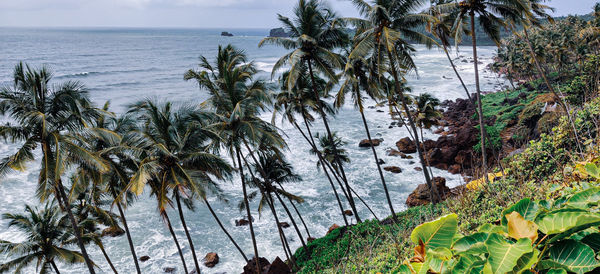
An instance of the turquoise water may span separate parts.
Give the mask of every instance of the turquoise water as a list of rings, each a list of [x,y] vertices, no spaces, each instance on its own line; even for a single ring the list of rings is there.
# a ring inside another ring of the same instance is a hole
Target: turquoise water
[[[54,81],[79,80],[86,84],[94,102],[100,105],[109,99],[113,111],[123,112],[129,104],[145,98],[157,98],[186,104],[203,102],[207,95],[191,82],[183,81],[183,72],[196,67],[200,54],[211,59],[216,54],[218,45],[232,44],[244,50],[261,71],[260,76],[270,81],[271,69],[276,60],[285,53],[284,49],[269,46],[258,49],[258,42],[269,33],[267,29],[66,29],[24,29],[0,28],[0,85],[10,85],[13,66],[21,60],[33,65],[47,64],[55,71]],[[315,160],[301,136],[291,125],[277,122],[277,126],[284,131],[288,145],[287,157],[304,181],[286,186],[287,190],[305,198],[306,202],[299,206],[313,236],[322,236],[333,223],[343,223],[328,182],[317,169]],[[366,138],[359,113],[350,106],[344,106],[332,122],[332,128],[348,143],[346,147],[352,160],[347,169],[349,179],[356,190],[373,208],[380,218],[388,215],[387,205],[370,150],[358,148],[358,142]],[[138,256],[149,255],[151,259],[140,264],[144,273],[161,273],[163,267],[176,267],[179,274],[183,272],[177,253],[168,231],[156,212],[156,205],[146,194],[126,211]],[[405,208],[404,202],[409,193],[423,181],[422,174],[414,169],[418,164],[411,160],[385,156],[385,150],[392,147],[398,139],[408,136],[404,128],[388,128],[391,121],[386,113],[369,108],[365,111],[374,138],[383,138],[384,142],[377,148],[379,155],[387,164],[403,168],[402,174],[385,173],[394,205],[399,211]],[[244,262],[201,203],[195,212],[184,212],[200,258],[209,252],[217,252],[222,261],[213,269],[203,268],[204,273],[240,273]],[[410,74],[407,78],[415,93],[429,92],[443,100],[464,97],[464,93],[443,52],[436,49],[428,50],[421,46],[416,46],[418,50],[415,60],[419,68],[419,76]],[[26,172],[12,174],[0,180],[0,213],[21,212],[25,203],[36,204],[34,195],[39,165],[32,162]],[[235,221],[244,215],[237,210],[237,203],[242,198],[240,182],[236,179],[221,183],[230,204],[209,198],[217,213],[248,255],[253,254],[248,227],[235,227]],[[272,216],[266,211],[258,218],[255,200],[253,206],[260,254],[270,260],[283,255]],[[126,237],[105,238],[108,252],[120,273],[134,273]],[[482,68],[491,61],[495,49],[491,47],[480,47],[483,91],[493,91],[503,84],[503,80]],[[175,211],[169,213],[187,258],[189,270],[193,268],[191,254]],[[23,238],[16,230],[8,229],[6,221],[0,219],[0,239],[18,241]],[[457,61],[458,68],[472,89],[473,75],[472,63]],[[93,259],[106,274],[111,272],[98,249],[90,245],[89,250]],[[452,187],[462,183],[461,177],[434,168],[435,176],[445,176]],[[85,273],[84,265],[67,266],[58,264],[63,273]],[[17,146],[0,142],[0,158],[13,153]],[[294,249],[301,245],[291,227],[286,232]],[[461,60],[470,56],[468,48],[462,48],[458,55]],[[363,218],[370,218],[367,209],[358,205]],[[221,31],[230,31],[235,37],[220,37]],[[271,113],[263,113],[263,118],[270,121]],[[425,132],[427,138],[436,138],[432,132]],[[324,130],[317,122],[315,132]],[[0,256],[0,263],[7,258]],[[282,217],[282,221],[289,221],[287,217]]]

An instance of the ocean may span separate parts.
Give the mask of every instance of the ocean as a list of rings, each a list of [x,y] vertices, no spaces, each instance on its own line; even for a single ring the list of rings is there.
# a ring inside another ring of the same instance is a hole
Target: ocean
[[[185,82],[182,75],[189,69],[197,67],[199,55],[204,55],[211,61],[216,54],[218,46],[230,44],[244,50],[260,71],[259,76],[270,81],[272,68],[277,59],[286,53],[284,49],[272,46],[258,47],[258,42],[269,33],[269,29],[191,29],[59,28],[38,29],[20,28],[0,28],[0,86],[11,85],[12,70],[17,63],[22,61],[34,66],[47,65],[54,71],[53,83],[71,80],[82,81],[89,90],[91,99],[99,106],[110,100],[112,112],[123,113],[128,105],[146,98],[171,101],[182,104],[198,104],[207,98],[207,93],[199,89],[193,81]],[[335,199],[324,174],[317,169],[315,157],[309,153],[308,145],[294,127],[277,119],[277,125],[283,132],[289,147],[286,151],[287,158],[303,180],[285,186],[288,191],[304,198],[306,202],[298,206],[314,238],[323,236],[333,223],[343,224]],[[332,129],[347,142],[345,146],[351,160],[346,169],[351,185],[369,204],[379,217],[389,216],[389,212],[382,187],[370,149],[359,148],[357,143],[366,138],[358,110],[347,104],[331,120]],[[149,256],[150,260],[140,263],[143,273],[162,273],[164,267],[175,267],[177,273],[183,273],[181,262],[166,226],[157,213],[154,199],[149,198],[147,189],[141,198],[125,211],[138,256]],[[380,157],[389,165],[399,166],[404,171],[399,174],[384,172],[396,211],[405,210],[405,199],[417,185],[424,182],[422,173],[413,169],[421,164],[414,160],[387,156],[385,150],[395,147],[396,141],[409,135],[403,127],[390,127],[391,121],[386,107],[365,109],[373,138],[384,138],[382,144],[376,148]],[[200,259],[208,252],[217,252],[221,261],[213,268],[202,267],[203,273],[238,273],[242,271],[243,259],[219,228],[206,207],[198,202],[195,212],[185,210],[186,220]],[[413,94],[430,93],[442,100],[466,97],[443,51],[416,45],[415,61],[419,71],[406,77],[413,90]],[[22,213],[25,204],[36,205],[35,193],[39,164],[33,161],[25,172],[14,172],[0,179],[0,213]],[[235,227],[235,220],[246,216],[236,208],[242,196],[241,185],[237,176],[220,184],[229,203],[210,197],[209,200],[226,227],[248,255],[253,254],[248,227]],[[284,258],[273,216],[267,210],[258,215],[256,199],[252,204],[260,255],[272,260],[277,256]],[[107,251],[119,273],[135,273],[125,236],[115,238],[103,238]],[[484,69],[492,60],[496,47],[479,47],[482,91],[494,91],[506,85],[505,80]],[[454,52],[455,63],[470,89],[474,91],[474,75],[470,47],[460,47],[458,53]],[[193,261],[176,211],[168,211],[185,253],[189,270],[193,269]],[[24,237],[15,229],[9,229],[7,220],[0,220],[0,240],[19,241]],[[104,274],[112,272],[97,246],[89,245],[88,252]],[[445,176],[450,187],[464,183],[460,176],[433,168],[434,176]],[[57,264],[62,273],[86,273],[85,264],[69,265]],[[0,158],[16,151],[17,145],[0,142]],[[302,245],[292,228],[286,228],[286,235],[290,238],[292,250]],[[373,218],[364,206],[356,204],[363,219]],[[316,122],[314,132],[324,132],[322,124]],[[231,32],[233,37],[220,37],[221,30]],[[270,121],[272,113],[266,111],[261,118]],[[425,131],[426,138],[435,139],[433,132]],[[280,207],[281,221],[289,221]],[[0,264],[8,259],[5,255],[0,255]],[[35,272],[33,265],[26,273]],[[369,101],[367,106],[375,106],[375,102]]]

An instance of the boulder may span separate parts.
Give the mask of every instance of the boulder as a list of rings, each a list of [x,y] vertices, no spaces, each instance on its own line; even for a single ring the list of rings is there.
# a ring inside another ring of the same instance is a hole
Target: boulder
[[[359,147],[362,147],[379,146],[383,140],[381,139],[371,139],[371,141],[367,140],[369,139],[365,139],[361,141],[360,140]]]
[[[403,170],[399,167],[395,166],[387,166],[383,168],[385,169],[384,170],[394,173],[401,173],[402,171]]]
[[[266,273],[269,274],[290,274],[292,273],[290,267],[286,264],[278,257],[276,257],[274,261],[268,266]]]
[[[396,157],[398,156],[404,159],[412,159],[413,157],[404,153],[394,149],[391,149],[387,151],[387,155],[390,156]]]
[[[101,235],[104,237],[105,236],[116,237],[124,234],[125,232],[124,230],[117,226],[113,226],[115,227],[109,227],[103,230]]]
[[[243,268],[243,273],[241,274],[255,274],[256,272],[256,268],[257,262],[256,258],[252,258]],[[258,265],[261,272],[262,273],[264,273],[269,266],[270,264],[268,260],[266,258],[260,257],[258,260]]]
[[[143,256],[142,256],[138,259],[142,262],[144,262],[149,260],[150,258],[149,256],[145,255]]]
[[[290,34],[286,32],[283,28],[275,28],[270,30],[269,37],[289,37],[290,35]]]
[[[344,210],[344,215],[349,216],[353,216],[353,212],[350,210]]]
[[[290,224],[286,222],[279,222],[279,226],[282,228],[289,228],[290,226]]]
[[[385,161],[382,159],[378,159],[378,164],[381,165],[385,164]]]
[[[234,36],[233,34],[225,31],[223,31],[222,33],[221,31],[221,36],[230,37]]]
[[[340,227],[338,226],[340,225],[334,224],[328,229],[327,235],[328,234],[334,230]]]
[[[427,184],[420,184],[408,197],[406,201],[407,206],[411,207],[429,204],[430,202],[430,190]],[[441,177],[435,177],[432,179],[432,183],[436,188],[442,200],[446,198],[450,192],[450,189],[446,186],[446,182],[445,178]]]
[[[207,253],[204,258],[204,265],[211,268],[215,266],[215,265],[219,263],[219,257],[217,253],[211,252],[209,253]]]
[[[420,167],[415,167],[414,170],[418,171],[422,171],[424,170]]]
[[[163,270],[165,273],[174,273],[176,269],[173,267],[164,267]]]
[[[417,150],[416,146],[412,140],[410,138],[406,137],[405,137],[396,142],[396,145],[399,151],[405,153],[413,153],[417,152]]]
[[[317,238],[312,237],[308,237],[307,240],[307,242],[311,242],[315,240]]]
[[[449,172],[453,174],[459,174],[461,170],[461,166],[458,164],[453,164],[455,165],[451,165],[448,169]]]
[[[238,226],[244,226],[249,224],[249,220],[246,218],[242,218],[244,219],[235,220],[235,225]],[[252,218],[252,221],[254,221],[254,218]]]

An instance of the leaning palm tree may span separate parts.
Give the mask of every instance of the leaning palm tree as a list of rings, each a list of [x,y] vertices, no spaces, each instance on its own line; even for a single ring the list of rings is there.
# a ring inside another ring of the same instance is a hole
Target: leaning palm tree
[[[493,41],[498,44],[500,40],[500,28],[506,24],[501,17],[514,16],[516,10],[512,7],[520,0],[460,0],[460,1],[443,5],[439,5],[441,9],[454,7],[457,14],[455,20],[454,26],[462,26],[466,18],[470,18],[470,33],[472,41],[473,61],[474,65],[475,81],[477,96],[477,105],[479,124],[481,148],[482,160],[482,174],[487,182],[487,160],[486,133],[481,100],[481,92],[479,75],[477,47],[476,16],[484,33]]]
[[[3,219],[9,220],[9,227],[15,227],[26,236],[26,240],[22,242],[16,243],[0,240],[0,252],[16,258],[6,262],[0,263],[0,273],[5,273],[12,270],[16,273],[20,273],[23,269],[36,262],[36,270],[40,273],[47,273],[51,267],[56,273],[60,273],[58,268],[55,262],[62,262],[68,264],[83,263],[84,261],[82,254],[76,251],[70,250],[68,241],[71,236],[71,231],[68,227],[67,222],[64,222],[59,209],[51,203],[46,203],[43,208],[37,208],[26,205],[25,208],[26,215],[20,214],[3,214]]]
[[[47,67],[35,69],[20,62],[15,68],[13,86],[0,88],[0,115],[6,115],[12,122],[0,126],[0,137],[11,142],[23,144],[15,154],[0,160],[0,175],[4,175],[11,170],[24,171],[26,163],[35,160],[35,150],[41,146],[41,168],[38,179],[37,195],[43,201],[53,194],[61,209],[67,214],[76,237],[83,257],[90,273],[95,273],[94,266],[87,253],[68,199],[62,180],[62,176],[72,165],[85,166],[91,170],[95,170],[100,173],[108,171],[108,167],[104,161],[95,154],[78,145],[76,140],[71,133],[81,130],[91,121],[102,112],[94,107],[88,97],[87,89],[80,82],[70,81],[56,85],[51,85],[52,73]]]
[[[334,50],[344,47],[349,42],[348,35],[339,26],[333,23],[337,17],[335,13],[320,0],[299,0],[294,10],[295,18],[291,19],[280,14],[278,18],[290,36],[289,38],[277,37],[269,37],[264,39],[259,43],[259,47],[271,43],[292,51],[280,58],[273,67],[272,76],[284,66],[289,65],[288,90],[292,90],[303,72],[303,68],[308,68],[314,98],[318,99],[322,97],[317,88],[316,75],[324,75],[331,83],[338,83],[338,78],[334,70],[343,68],[343,57]],[[318,105],[317,109],[322,119],[327,135],[331,138],[332,132],[328,122],[324,107],[320,100],[315,100]],[[357,222],[361,222],[352,195],[348,190],[348,199]],[[341,169],[340,174],[347,189],[351,189],[348,180],[342,165],[338,163]]]
[[[424,93],[419,95],[414,98],[415,113],[414,114],[416,122],[419,128],[422,140],[425,140],[423,129],[428,129],[439,124],[439,120],[443,114],[437,109],[440,103],[439,99],[428,93]],[[426,153],[428,148],[426,146],[424,141],[423,143],[423,149]],[[427,165],[430,166],[429,159],[427,157]]]
[[[401,1],[385,0],[376,0],[371,4],[363,0],[351,0],[364,18],[344,18],[343,20],[356,26],[362,31],[355,36],[356,43],[349,57],[350,59],[371,56],[375,58],[374,64],[377,65],[374,69],[380,77],[380,82],[385,85],[391,84],[394,87],[392,96],[387,97],[393,100],[392,105],[400,104],[408,121],[409,130],[415,143],[427,185],[431,192],[432,199],[437,195],[437,191],[432,185],[432,180],[427,168],[420,144],[417,128],[413,118],[403,90],[401,85],[403,81],[402,74],[417,69],[411,54],[413,50],[407,39],[420,42],[428,46],[436,43],[433,39],[415,30],[415,28],[427,22],[434,20],[430,15],[413,13],[426,1],[416,0],[405,0]],[[392,77],[391,83],[385,77],[386,73]]]
[[[260,119],[258,115],[271,104],[270,95],[267,91],[265,82],[261,80],[254,80],[257,70],[252,62],[248,63],[245,53],[229,45],[225,47],[219,46],[217,57],[213,66],[204,55],[200,57],[200,70],[189,70],[183,77],[187,80],[195,80],[201,89],[206,89],[210,98],[201,104],[212,112],[212,117],[205,117],[213,122],[208,126],[220,137],[212,141],[218,143],[227,150],[238,170],[241,182],[247,216],[250,221],[249,226],[256,261],[257,273],[260,273],[258,261],[259,257],[257,244],[254,231],[248,198],[246,179],[244,175],[244,166],[242,162],[244,147],[264,141],[275,147],[281,148],[285,146],[283,139],[272,125]]]
[[[221,180],[233,170],[223,159],[216,155],[206,152],[207,144],[215,134],[200,126],[191,119],[191,110],[184,108],[172,110],[172,103],[158,104],[150,99],[131,105],[130,112],[135,113],[137,117],[144,125],[140,132],[147,140],[149,145],[146,149],[146,155],[142,160],[139,168],[131,179],[129,189],[137,195],[142,193],[145,185],[151,180],[157,181],[155,183],[161,185],[159,211],[163,217],[168,218],[166,211],[168,204],[165,199],[168,191],[172,191],[182,225],[186,234],[194,260],[196,272],[200,273],[200,269],[193,242],[186,223],[181,202],[182,196],[189,197],[195,194],[204,196],[205,190],[202,186],[209,185],[217,187],[211,176]]]
[[[358,58],[348,59],[343,74],[344,80],[336,96],[335,105],[339,108],[344,104],[347,94],[350,93],[354,106],[360,112],[365,131],[372,151],[375,162],[377,166],[381,182],[383,186],[389,208],[394,219],[397,217],[394,209],[392,203],[388,189],[377,153],[375,148],[364,112],[364,94],[373,100],[377,100],[383,97],[381,90],[374,79],[379,76],[372,69],[371,63],[375,60],[371,58],[365,59],[366,58]]]

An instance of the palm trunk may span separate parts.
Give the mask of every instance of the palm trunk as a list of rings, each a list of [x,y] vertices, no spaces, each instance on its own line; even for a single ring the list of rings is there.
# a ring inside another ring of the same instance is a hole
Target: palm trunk
[[[388,204],[390,210],[393,217],[394,221],[397,221],[397,217],[391,201],[391,200],[387,186],[381,166],[379,162],[379,157],[378,159],[377,153],[373,144],[372,145],[372,141],[369,129],[368,124],[365,117],[364,112],[361,105],[360,113],[369,142],[372,151],[378,170],[380,177],[384,190]]]
[[[53,260],[51,261],[50,262],[56,274],[60,274],[60,272],[57,266]]]
[[[300,219],[307,234],[310,239],[311,237],[311,236],[307,226],[302,216],[299,211],[294,202],[291,198],[287,197],[288,200],[294,209],[294,210]],[[285,188],[279,183],[278,182],[279,187],[284,191],[285,191]]]
[[[311,79],[313,92],[316,100],[319,106],[320,115],[322,119],[328,135],[328,138],[333,141],[333,136],[327,121],[327,118],[321,101],[320,100],[320,96],[317,90],[316,86],[316,82],[314,77],[314,73],[312,69],[312,65],[310,61],[307,61],[310,75]],[[351,193],[348,191],[348,199],[352,210],[358,223],[361,223],[361,220],[359,216]],[[346,189],[349,189],[349,184],[340,159],[336,155],[335,159],[339,167],[342,178],[346,186]],[[337,151],[336,145],[332,141],[333,148]]]
[[[116,191],[114,189],[112,185],[111,184],[110,188],[113,198],[116,202],[117,206],[126,234],[130,250],[133,258],[137,273],[141,274],[141,270],[140,269],[138,260],[132,240],[128,226],[123,209],[122,208],[120,201],[116,201],[117,199]]]
[[[468,99],[470,100],[468,101],[472,101],[472,99],[469,92],[467,87],[459,73],[452,59],[446,46],[447,45],[443,45],[443,49],[453,69],[461,84],[464,89]]]
[[[477,47],[477,43],[475,29],[475,15],[472,10],[470,14],[471,22],[471,29],[472,43],[474,63],[475,77],[476,88],[477,96],[477,102],[478,116],[480,128],[481,149],[482,157],[482,171],[484,179],[486,183],[488,182],[487,169],[487,160],[485,140],[485,128],[481,99],[481,94],[479,78],[478,64]]]
[[[293,255],[291,251],[291,250],[287,244],[287,240],[284,232],[280,225],[278,215],[274,207],[273,202],[271,198],[269,193],[264,193],[264,191],[262,195],[266,195],[265,198],[267,199],[267,203],[274,217],[278,232],[285,255],[290,262]]]
[[[350,225],[349,224],[346,216],[344,213],[344,209],[342,204],[338,193],[329,174],[325,165],[324,161],[318,152],[318,151],[314,143],[315,142],[311,142],[312,138],[308,124],[305,117],[303,115],[305,125],[306,125],[310,139],[306,136],[297,123],[293,122],[296,127],[301,133],[314,150],[317,151],[317,155],[320,162],[321,162],[321,166],[328,180],[336,198],[341,213],[346,226]]]
[[[395,65],[395,60],[392,55],[391,51],[387,51],[388,57],[391,63],[391,68],[394,79],[396,92],[400,97],[402,106],[409,123],[410,129],[411,129],[419,158],[423,171],[425,177],[426,183],[429,188],[431,197],[431,203],[436,204],[440,198],[436,188],[432,184],[432,180],[428,171],[426,163],[421,149],[420,144],[418,133],[413,119],[410,110],[408,106],[403,92],[400,87],[400,81]]]
[[[58,195],[60,196],[63,203],[63,207],[65,208],[73,230],[77,239],[78,244],[80,248],[90,274],[95,274],[94,266],[93,263],[89,257],[84,244],[79,227],[75,218],[72,212],[72,209],[67,197],[64,187],[60,178],[57,182],[59,192]],[[60,199],[59,202],[60,204]]]
[[[192,254],[193,257],[196,270],[197,273],[200,274],[200,268],[194,246],[193,241],[187,227],[183,213],[182,208],[180,201],[180,196],[179,191],[175,190],[175,194],[178,211],[180,219],[186,235]]]
[[[118,274],[118,272],[113,264],[104,247],[102,243],[101,242],[97,242],[96,245],[98,246],[102,253],[109,265],[112,270],[115,274]]]
[[[171,223],[167,213],[165,211],[163,215],[163,216],[167,223],[168,228],[175,243],[178,250],[179,255],[183,265],[184,271],[184,273],[188,273],[188,272],[184,256],[178,240],[174,231]]]
[[[237,158],[238,166],[240,170],[240,174],[242,185],[244,200],[245,205],[248,219],[249,223],[250,232],[255,256],[255,262],[257,274],[261,274],[259,262],[259,257],[256,239],[254,233],[253,222],[251,214],[250,209],[247,192],[245,178],[243,172],[243,166],[241,161],[240,150],[237,146],[236,149],[236,154]]]
[[[303,247],[306,248],[306,244],[300,231],[294,219],[284,202],[282,201],[277,192],[275,192],[276,195],[280,202],[284,208],[290,219],[299,237]],[[267,180],[267,176],[265,171],[260,163],[247,143],[245,139],[243,141],[251,157],[259,169],[259,171],[265,180]],[[270,184],[273,182],[266,182]]]
[[[210,212],[220,227],[234,245],[236,248],[240,253],[246,262],[248,262],[248,260],[245,254],[237,243],[232,237],[223,225],[222,223],[214,211],[206,198],[203,198],[203,200],[207,206]]]

